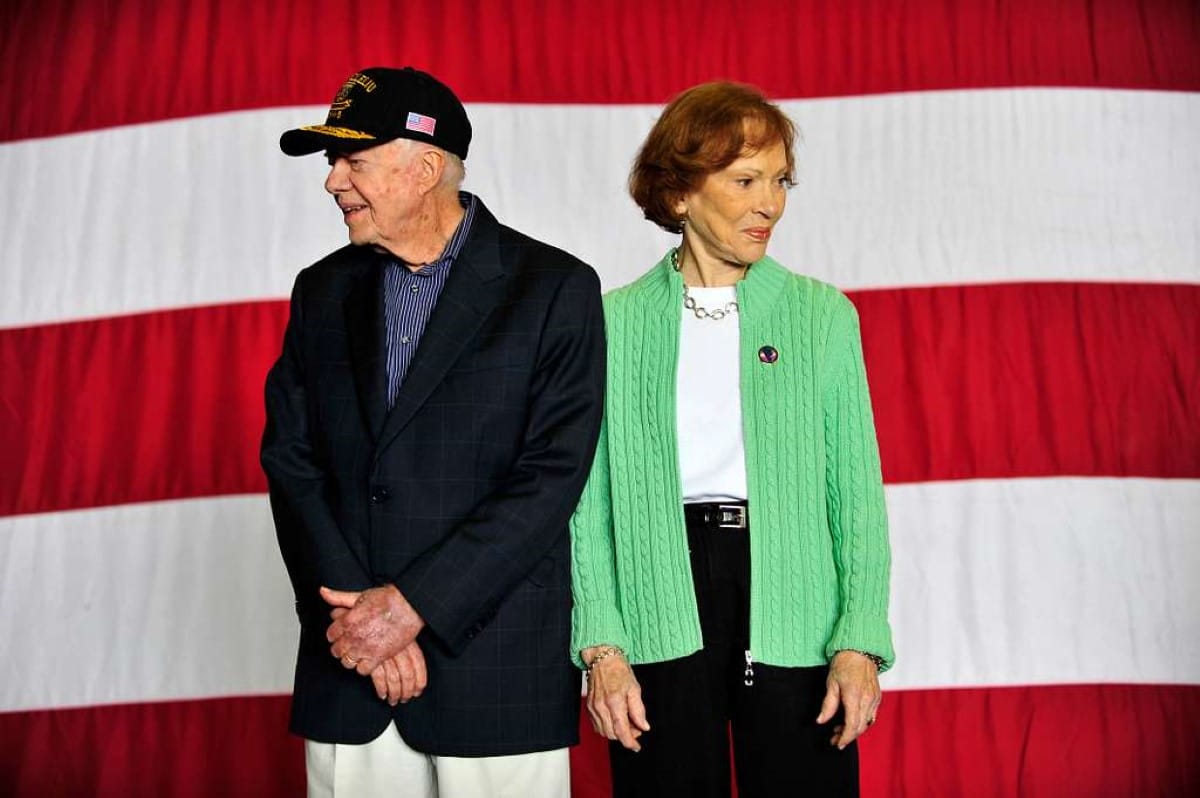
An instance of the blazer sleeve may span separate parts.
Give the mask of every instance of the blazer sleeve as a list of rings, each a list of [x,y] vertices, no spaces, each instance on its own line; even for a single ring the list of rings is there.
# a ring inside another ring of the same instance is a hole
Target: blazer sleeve
[[[365,569],[349,548],[325,499],[326,472],[315,456],[310,436],[303,347],[304,305],[302,272],[295,282],[281,355],[268,374],[265,387],[266,424],[260,451],[260,460],[268,481],[270,500],[279,546],[296,593],[297,608],[302,618],[315,615],[327,621],[326,608],[317,591],[321,585],[347,590],[363,590],[373,586]]]
[[[839,650],[854,649],[877,655],[884,660],[883,670],[892,666],[894,654],[888,617],[890,562],[886,510],[879,457],[856,310],[846,297],[836,293],[830,328],[824,403],[825,410],[826,486],[829,527],[831,531],[840,590],[840,614],[825,651],[829,658]]]
[[[583,264],[566,274],[550,302],[535,365],[522,447],[507,479],[441,542],[411,563],[393,580],[435,635],[453,652],[458,654],[495,614],[500,603],[564,534],[585,482],[593,458],[603,406],[605,340],[598,276]]]

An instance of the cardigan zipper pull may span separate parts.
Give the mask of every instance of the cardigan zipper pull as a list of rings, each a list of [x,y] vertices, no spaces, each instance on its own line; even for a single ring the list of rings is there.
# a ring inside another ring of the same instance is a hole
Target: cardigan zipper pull
[[[752,686],[754,683],[754,675],[751,650],[747,649],[745,652],[745,659],[746,665],[744,673],[744,686]]]

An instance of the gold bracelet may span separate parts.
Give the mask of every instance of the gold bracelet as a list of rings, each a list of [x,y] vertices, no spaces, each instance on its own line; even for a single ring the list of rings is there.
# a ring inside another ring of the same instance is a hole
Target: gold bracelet
[[[842,651],[849,651],[860,654],[868,659],[876,666],[877,670],[881,670],[885,662],[883,658],[877,655],[865,651],[854,649],[842,649]]]
[[[616,655],[624,657],[625,653],[620,647],[609,645],[604,647],[592,657],[591,661],[587,663],[586,674],[589,678],[593,669],[599,662],[608,657]]]

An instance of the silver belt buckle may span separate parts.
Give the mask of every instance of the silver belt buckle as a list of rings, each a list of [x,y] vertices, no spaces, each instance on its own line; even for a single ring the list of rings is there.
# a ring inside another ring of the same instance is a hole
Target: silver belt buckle
[[[747,520],[746,507],[739,505],[718,505],[719,518],[718,521],[718,527],[725,528],[743,529],[747,528]]]

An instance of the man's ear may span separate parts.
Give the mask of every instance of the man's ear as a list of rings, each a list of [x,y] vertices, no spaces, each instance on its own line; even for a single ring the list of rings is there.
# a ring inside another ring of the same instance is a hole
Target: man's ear
[[[446,166],[446,159],[442,152],[434,148],[425,148],[419,157],[419,180],[422,191],[427,192],[433,190],[439,183]]]

